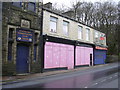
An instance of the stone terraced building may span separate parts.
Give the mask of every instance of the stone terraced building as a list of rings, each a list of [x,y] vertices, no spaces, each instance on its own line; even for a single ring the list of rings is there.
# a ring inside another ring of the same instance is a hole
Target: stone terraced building
[[[40,62],[38,59],[38,51],[39,37],[41,29],[41,17],[39,14],[40,9],[39,7],[41,3],[27,2],[3,2],[2,5],[2,36],[3,34],[2,41],[2,67],[3,75],[9,75],[23,72],[27,73],[28,72],[40,72],[40,70],[38,70],[40,66]],[[22,61],[23,58],[26,61]],[[25,69],[23,70],[21,72],[21,69]]]
[[[42,6],[42,2],[6,2],[2,3],[2,69],[3,75],[16,75],[30,73],[39,73],[43,72],[47,70],[55,69],[73,69],[80,66],[92,66],[96,64],[103,64],[105,63],[107,47],[105,34],[96,30],[92,27],[86,25],[63,14],[58,13],[52,10],[52,4],[50,3],[44,4],[43,8]]]

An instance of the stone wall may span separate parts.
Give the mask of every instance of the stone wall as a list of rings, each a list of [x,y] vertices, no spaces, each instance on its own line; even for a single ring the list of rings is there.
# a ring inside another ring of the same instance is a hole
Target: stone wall
[[[2,67],[3,75],[16,75],[16,47],[17,43],[16,38],[16,28],[21,28],[21,19],[29,20],[30,22],[30,28],[28,28],[34,31],[38,31],[39,35],[40,34],[40,30],[41,30],[40,26],[40,22],[39,20],[40,20],[37,14],[37,13],[29,11],[23,10],[23,8],[19,8],[15,6],[14,6],[9,2],[10,3],[5,2],[4,4],[3,2],[3,10],[2,10],[3,12],[2,17],[3,15],[2,20],[3,18],[2,23],[2,36],[3,34],[2,39],[2,47],[3,45],[2,50]],[[12,55],[13,53],[13,59],[10,61],[9,62],[7,57],[8,55],[8,28],[11,27],[15,29],[14,32],[13,36],[13,40],[14,40],[12,48],[13,48]],[[31,52],[30,55],[31,53],[30,62],[30,73],[33,72],[40,72],[40,60],[37,59],[36,62],[33,62],[33,58],[34,52],[33,54],[34,47],[34,43],[32,43],[30,47]]]

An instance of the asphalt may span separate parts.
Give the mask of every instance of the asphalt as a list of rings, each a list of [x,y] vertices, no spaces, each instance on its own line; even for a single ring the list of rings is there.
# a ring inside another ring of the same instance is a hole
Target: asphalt
[[[112,63],[108,64],[100,65],[88,67],[75,68],[77,69],[69,70],[55,71],[47,72],[40,74],[27,75],[23,77],[24,76],[16,76],[16,79],[14,75],[14,79],[9,80],[5,80],[3,83],[3,84],[4,89],[5,87],[9,88],[16,87],[26,87],[24,88],[30,87],[28,88],[33,87],[42,87],[44,88],[49,87],[53,88],[57,87],[58,88],[63,87],[63,88],[65,87],[70,88],[68,87],[73,88],[81,88],[79,87],[86,88],[91,87],[92,83],[94,86],[94,83],[97,84],[94,82],[92,81],[96,81],[97,83],[98,85],[98,83],[103,81],[104,80],[103,76],[104,77],[114,74],[113,75],[114,76],[107,77],[112,79],[114,79],[112,78],[116,79],[116,81],[113,82],[115,82],[117,81],[116,76],[117,75],[114,75],[117,71],[117,66],[116,68],[117,63]],[[107,82],[108,85],[112,83],[112,82],[110,83]],[[66,86],[66,83],[70,83],[68,84],[67,85],[69,86]],[[75,83],[76,81],[76,85]],[[21,77],[23,78],[20,78]]]
[[[0,84],[5,84],[17,82],[21,81],[28,80],[36,78],[43,78],[47,76],[53,75],[66,73],[71,72],[82,70],[84,70],[97,67],[106,66],[111,64],[113,63],[108,63],[110,64],[105,64],[93,66],[87,67],[81,67],[73,69],[68,70],[64,70],[50,71],[42,73],[28,74],[21,74],[14,76],[3,76],[1,80],[0,79]]]

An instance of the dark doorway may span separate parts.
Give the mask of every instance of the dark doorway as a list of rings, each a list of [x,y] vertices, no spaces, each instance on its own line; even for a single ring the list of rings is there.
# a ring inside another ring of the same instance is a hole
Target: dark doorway
[[[90,64],[92,67],[92,54],[90,54]]]

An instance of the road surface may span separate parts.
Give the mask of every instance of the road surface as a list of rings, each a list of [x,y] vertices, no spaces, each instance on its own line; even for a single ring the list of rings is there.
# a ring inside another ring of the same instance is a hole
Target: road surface
[[[118,81],[119,76],[118,73],[118,63],[112,63],[114,64],[105,65],[98,67],[90,67],[90,68],[85,70],[81,70],[73,72],[64,73],[56,75],[46,76],[46,77],[41,79],[37,78],[32,79],[21,82],[14,83],[10,84],[7,84],[3,85],[3,89],[10,88],[119,88],[120,85],[117,84],[119,84]]]

